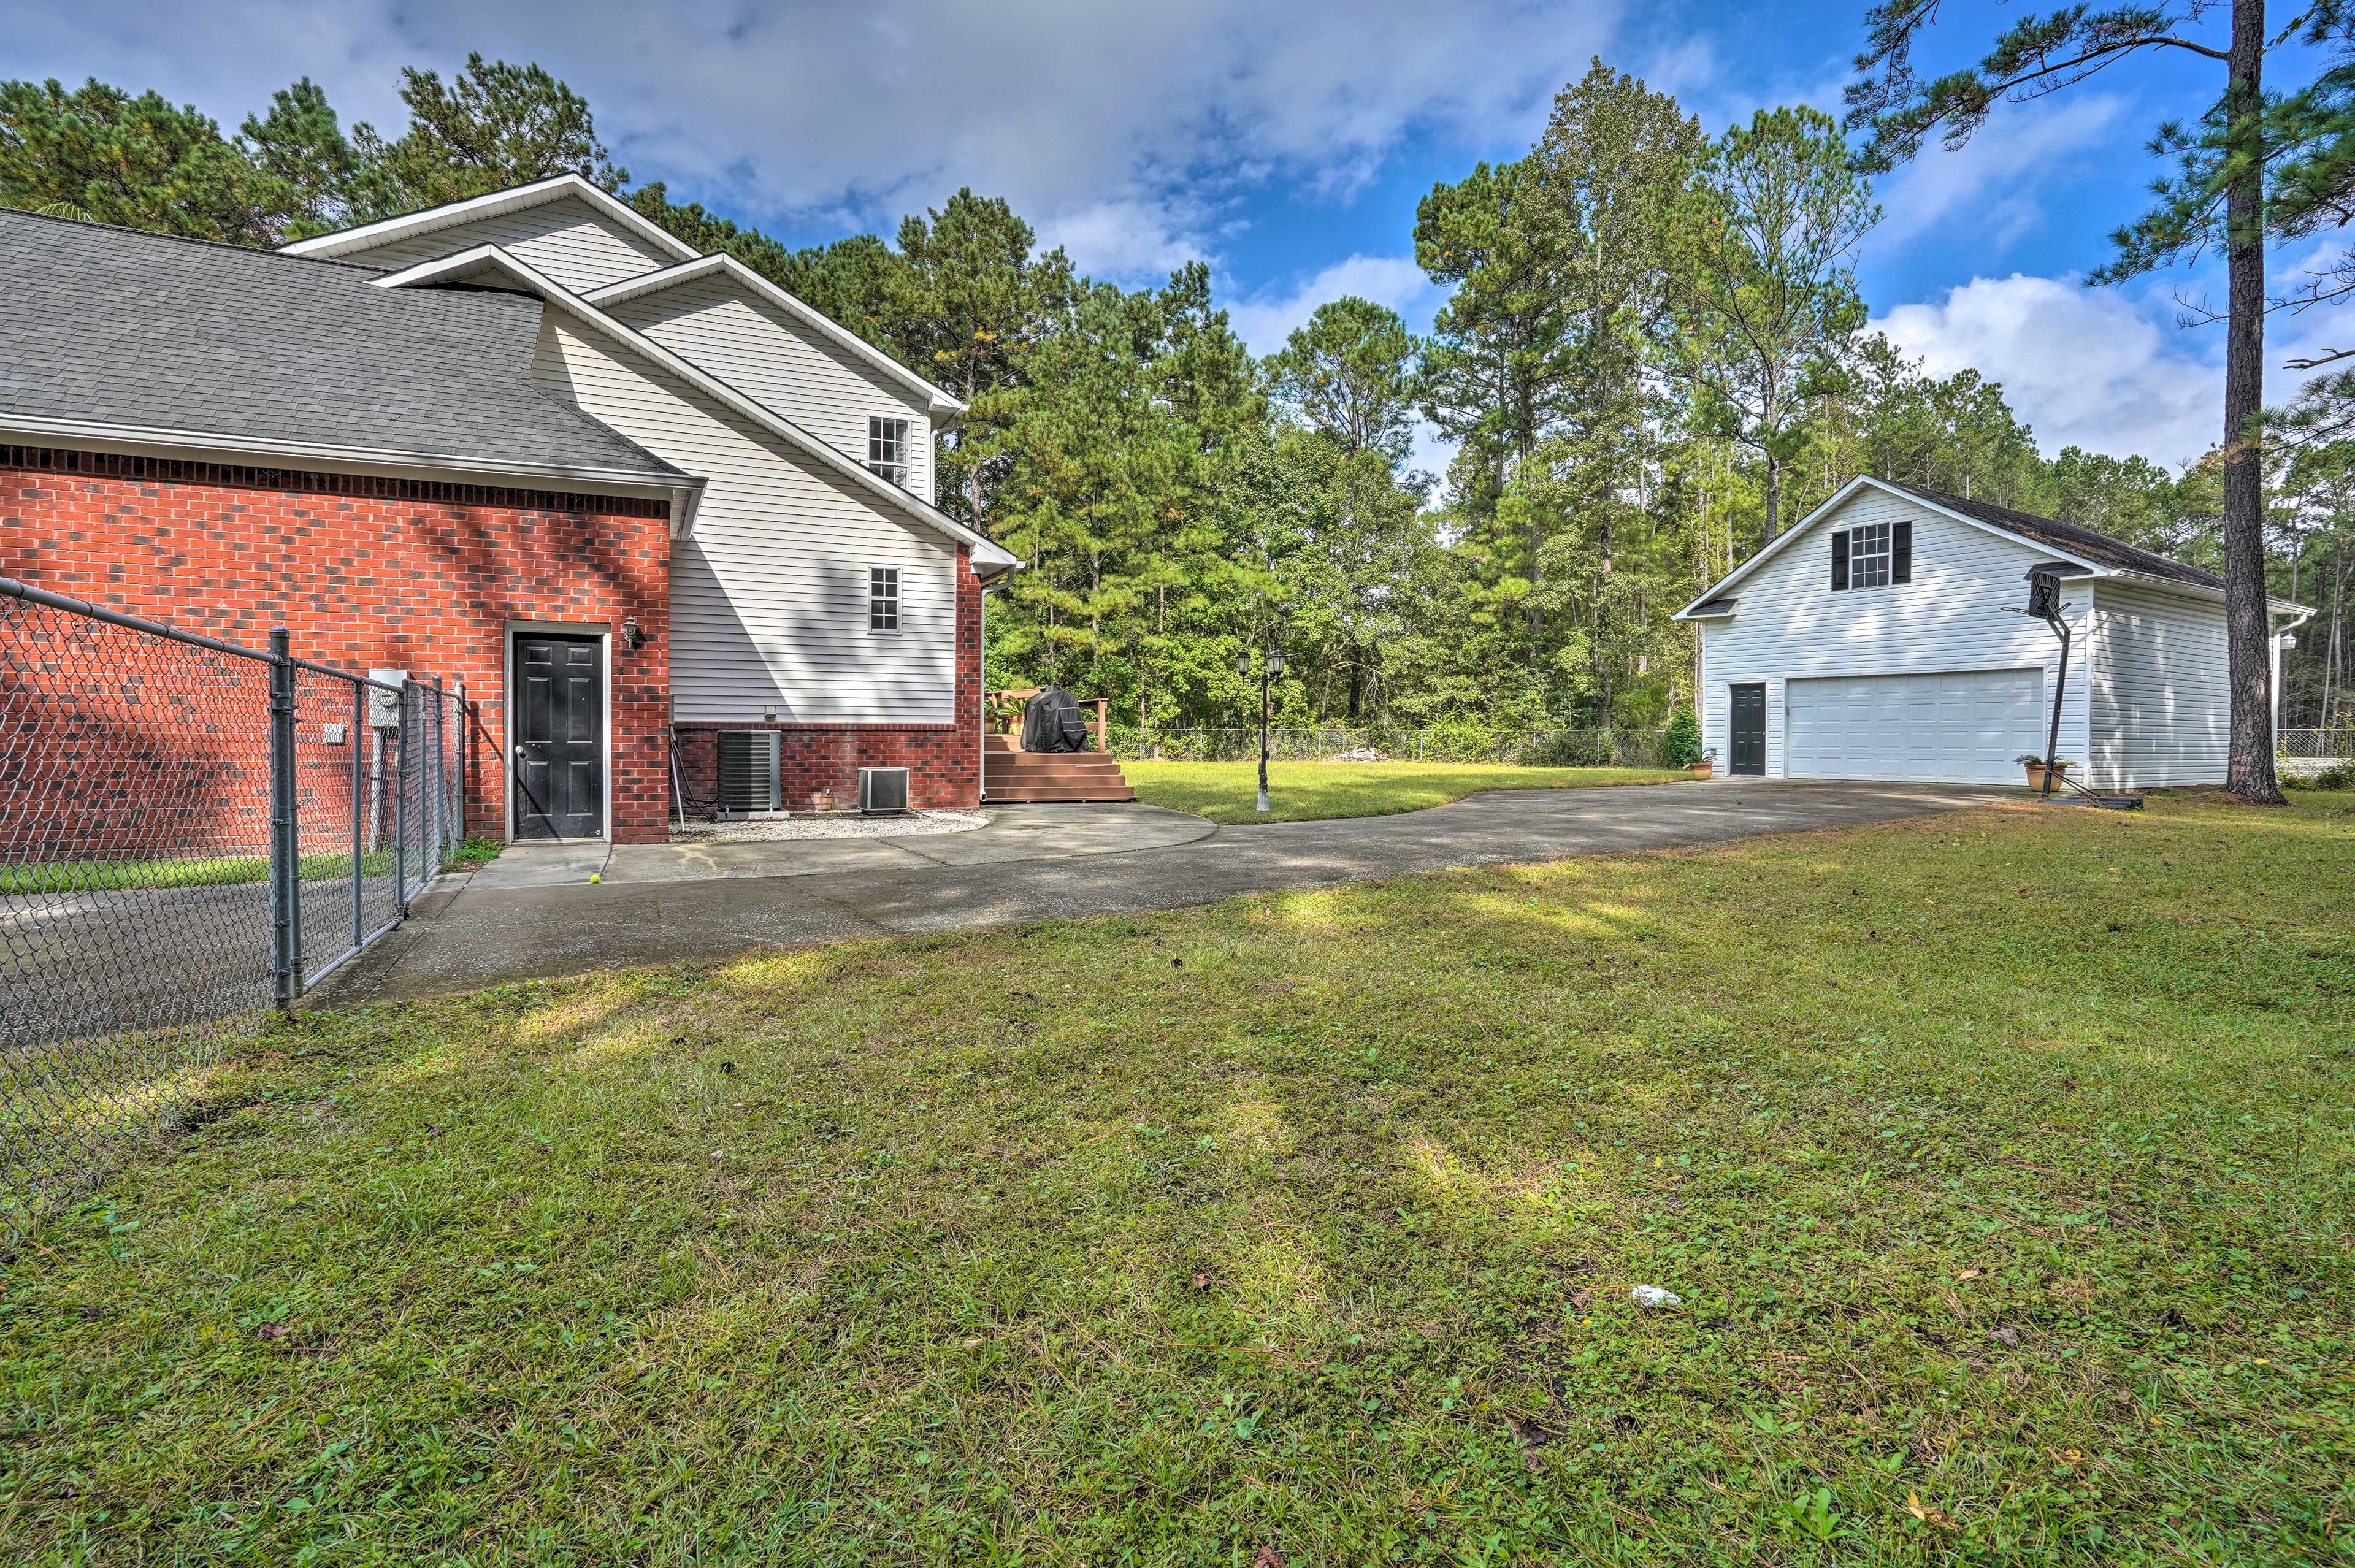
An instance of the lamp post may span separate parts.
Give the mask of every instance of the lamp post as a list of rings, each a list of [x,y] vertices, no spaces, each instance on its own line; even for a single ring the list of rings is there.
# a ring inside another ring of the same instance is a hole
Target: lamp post
[[[1262,658],[1260,668],[1260,737],[1257,811],[1264,813],[1271,809],[1268,784],[1270,684],[1273,677],[1281,677],[1287,667],[1281,648],[1269,648]],[[1252,656],[1247,646],[1239,651],[1237,661],[1238,675],[1247,679],[1251,676]]]

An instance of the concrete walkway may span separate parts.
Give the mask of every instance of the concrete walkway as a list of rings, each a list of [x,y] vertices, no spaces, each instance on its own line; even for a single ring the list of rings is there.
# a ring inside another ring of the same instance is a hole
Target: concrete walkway
[[[621,885],[797,877],[832,873],[895,872],[942,866],[987,866],[1042,859],[1063,859],[1177,846],[1211,836],[1217,826],[1189,815],[1138,805],[1001,806],[992,809],[990,826],[966,832],[889,837],[627,845],[535,843],[513,846],[473,878],[468,893],[586,884],[592,872],[604,883]]]
[[[1309,888],[1475,864],[1540,861],[1625,851],[1711,845],[1755,835],[1892,820],[2019,799],[2019,791],[1923,785],[1724,782],[1488,793],[1435,808],[1390,816],[1218,828],[1198,818],[1146,805],[1049,805],[993,807],[988,828],[922,838],[631,847],[517,847],[470,879],[449,879],[395,932],[317,998],[327,1005],[432,994],[508,979],[870,936],[987,927],[1050,918],[1202,904],[1253,891]]]

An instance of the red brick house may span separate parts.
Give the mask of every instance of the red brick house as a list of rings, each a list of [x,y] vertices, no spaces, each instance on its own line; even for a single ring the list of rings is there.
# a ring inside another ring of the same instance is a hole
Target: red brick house
[[[0,261],[12,288],[0,319],[0,574],[249,644],[282,621],[298,653],[326,664],[464,680],[480,712],[469,740],[471,832],[657,842],[667,834],[675,743],[688,795],[715,795],[722,733],[732,732],[730,805],[807,809],[815,791],[855,800],[858,768],[907,766],[914,805],[973,805],[980,792],[981,590],[1016,561],[929,503],[934,432],[961,404],[730,258],[702,257],[589,184],[568,176],[265,253],[0,209]]]

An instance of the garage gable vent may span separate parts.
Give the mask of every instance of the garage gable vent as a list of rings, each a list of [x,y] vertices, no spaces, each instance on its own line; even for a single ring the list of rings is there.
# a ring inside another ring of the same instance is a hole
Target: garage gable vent
[[[719,731],[719,808],[725,813],[773,812],[779,808],[779,733],[773,730]]]

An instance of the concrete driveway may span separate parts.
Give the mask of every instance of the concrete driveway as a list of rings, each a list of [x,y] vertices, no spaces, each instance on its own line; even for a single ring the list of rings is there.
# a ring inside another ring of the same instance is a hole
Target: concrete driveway
[[[993,807],[991,827],[968,833],[897,839],[510,850],[488,870],[421,900],[415,916],[316,997],[330,1005],[444,992],[508,979],[872,936],[1003,925],[1050,918],[1202,904],[1255,891],[1311,888],[1455,867],[1710,845],[1750,836],[1886,821],[2015,800],[2019,792],[1951,786],[1727,781],[1485,794],[1435,808],[1391,816],[1219,828],[1192,816],[1144,805],[1049,805]]]

